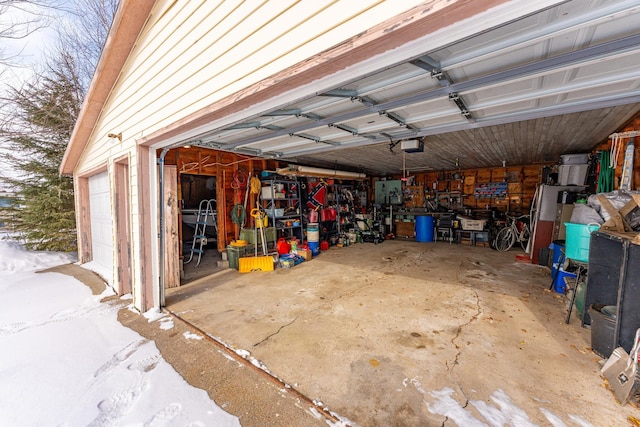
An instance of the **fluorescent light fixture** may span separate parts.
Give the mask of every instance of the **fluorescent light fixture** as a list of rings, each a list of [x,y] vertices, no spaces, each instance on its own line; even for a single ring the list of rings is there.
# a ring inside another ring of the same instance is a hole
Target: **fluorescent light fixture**
[[[365,179],[367,174],[354,172],[336,170],[312,167],[295,165],[290,165],[285,168],[281,168],[276,171],[279,175],[290,176],[297,176],[318,177],[327,178],[350,179]]]

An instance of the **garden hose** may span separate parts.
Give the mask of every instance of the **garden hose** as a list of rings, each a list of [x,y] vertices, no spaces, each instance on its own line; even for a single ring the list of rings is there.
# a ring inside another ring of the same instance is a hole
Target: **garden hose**
[[[261,191],[261,183],[260,179],[256,177],[252,177],[250,180],[250,190],[252,194],[259,194]]]
[[[243,205],[241,204],[237,204],[232,208],[231,213],[231,218],[233,223],[238,224],[244,224],[246,219],[246,211]]]
[[[605,193],[613,191],[614,185],[615,169],[611,167],[610,162],[610,155],[609,151],[604,150],[600,152],[600,169],[598,177],[597,186],[597,193]]]

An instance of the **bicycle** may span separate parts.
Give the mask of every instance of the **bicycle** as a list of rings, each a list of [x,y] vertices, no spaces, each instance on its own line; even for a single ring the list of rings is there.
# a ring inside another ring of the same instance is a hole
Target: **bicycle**
[[[522,215],[518,217],[507,215],[507,226],[501,229],[496,236],[494,243],[495,248],[499,251],[509,251],[515,243],[519,242],[523,250],[527,250],[526,249],[530,235],[529,222],[529,215]]]

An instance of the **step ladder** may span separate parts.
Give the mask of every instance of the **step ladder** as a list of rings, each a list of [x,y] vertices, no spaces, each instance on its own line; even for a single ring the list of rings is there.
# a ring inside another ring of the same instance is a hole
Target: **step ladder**
[[[204,251],[204,247],[207,243],[206,231],[210,218],[213,225],[216,237],[218,233],[217,226],[217,214],[215,209],[216,201],[215,199],[205,200],[200,202],[196,220],[194,234],[192,242],[190,255],[185,264],[190,262],[194,259],[194,254],[198,254],[196,266],[197,267],[201,261],[201,257]]]

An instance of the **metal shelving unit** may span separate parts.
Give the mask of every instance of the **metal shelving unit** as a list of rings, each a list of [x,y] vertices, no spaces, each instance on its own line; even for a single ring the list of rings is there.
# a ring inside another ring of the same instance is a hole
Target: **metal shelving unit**
[[[300,186],[298,180],[283,180],[273,179],[262,182],[267,185],[262,187],[262,196],[261,201],[263,210],[266,212],[270,226],[276,229],[277,237],[284,237],[290,239],[294,237],[304,242],[304,230],[300,192]]]

